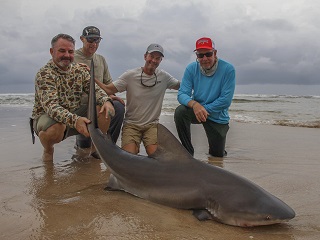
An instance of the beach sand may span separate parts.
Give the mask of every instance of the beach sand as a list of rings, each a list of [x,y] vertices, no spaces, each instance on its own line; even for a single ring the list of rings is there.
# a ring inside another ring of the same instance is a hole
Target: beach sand
[[[0,107],[0,129],[1,133],[0,188],[1,207],[0,224],[0,239],[153,239],[234,239],[285,240],[320,239],[320,176],[319,143],[320,129],[299,128],[231,122],[227,142],[228,157],[222,158],[214,158],[207,155],[208,150],[206,137],[200,124],[193,127],[193,141],[198,159],[227,169],[251,180],[284,201],[296,211],[296,217],[285,224],[251,228],[232,227],[213,221],[201,222],[194,218],[191,211],[174,209],[143,200],[123,192],[108,192],[104,190],[109,174],[108,170],[101,161],[88,157],[88,153],[76,151],[74,147],[74,136],[55,146],[54,163],[45,163],[41,161],[42,147],[37,137],[35,146],[32,144],[28,121],[31,108]],[[161,116],[161,122],[176,135],[173,116]]]

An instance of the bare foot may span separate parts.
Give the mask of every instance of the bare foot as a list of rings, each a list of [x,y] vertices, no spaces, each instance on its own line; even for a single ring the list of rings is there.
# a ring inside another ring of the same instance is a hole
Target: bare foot
[[[47,162],[48,161],[53,161],[53,153],[54,151],[52,147],[52,150],[46,150],[44,149],[42,157],[42,160]]]

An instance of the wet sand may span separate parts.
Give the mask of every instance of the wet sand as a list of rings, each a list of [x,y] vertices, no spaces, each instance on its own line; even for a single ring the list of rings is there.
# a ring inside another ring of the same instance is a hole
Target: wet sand
[[[200,125],[193,127],[193,141],[196,151],[196,158],[232,171],[251,180],[283,200],[296,211],[296,217],[287,223],[270,226],[250,228],[231,227],[214,221],[200,222],[192,216],[192,211],[174,209],[146,201],[122,192],[108,192],[104,190],[109,174],[108,170],[101,161],[88,157],[88,153],[74,150],[74,138],[70,138],[56,146],[53,163],[43,163],[41,159],[42,147],[36,137],[36,144],[32,145],[27,119],[30,113],[30,108],[0,107],[0,148],[1,152],[0,167],[0,196],[1,200],[0,231],[0,239],[145,239],[238,239],[299,240],[320,238],[320,176],[319,143],[320,129],[297,128],[232,122],[227,141],[228,156],[222,159],[209,157],[206,138]],[[176,135],[172,116],[163,116],[160,121]]]

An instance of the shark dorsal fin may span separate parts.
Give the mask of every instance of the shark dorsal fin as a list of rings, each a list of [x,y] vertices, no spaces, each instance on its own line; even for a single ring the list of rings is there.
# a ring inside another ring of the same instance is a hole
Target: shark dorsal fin
[[[153,154],[149,156],[155,159],[163,161],[186,161],[189,159],[193,159],[192,155],[186,150],[178,140],[166,127],[159,123],[158,126],[158,145],[157,149]]]

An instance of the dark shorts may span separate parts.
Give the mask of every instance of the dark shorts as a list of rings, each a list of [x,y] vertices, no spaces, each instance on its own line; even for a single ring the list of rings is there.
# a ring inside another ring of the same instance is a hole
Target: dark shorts
[[[53,119],[50,117],[49,117],[47,113],[45,113],[41,115],[41,116],[34,120],[33,125],[34,130],[37,135],[38,135],[40,131],[45,131],[50,127],[53,125],[59,123]],[[76,114],[79,116],[86,117],[87,115],[87,106],[85,105],[81,105],[80,108],[71,112]],[[75,128],[67,127],[64,134],[64,139],[70,136],[76,135],[79,134],[77,130]]]

